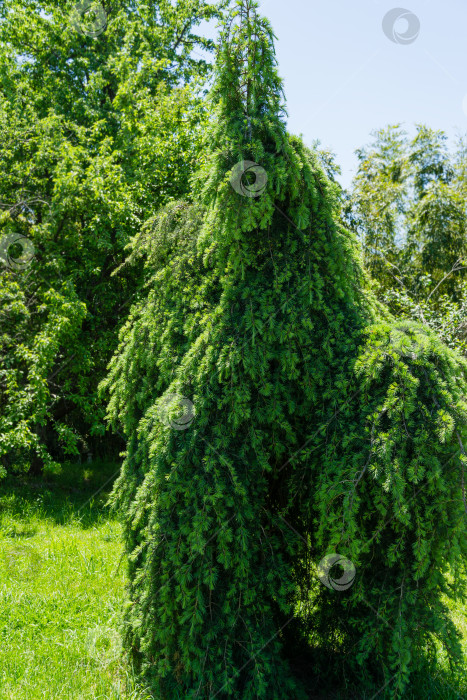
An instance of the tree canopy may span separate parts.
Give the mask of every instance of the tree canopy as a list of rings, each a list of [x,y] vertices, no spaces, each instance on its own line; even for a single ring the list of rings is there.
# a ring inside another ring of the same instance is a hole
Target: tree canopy
[[[24,0],[7,0],[0,5],[0,254],[2,261],[0,276],[0,470],[40,470],[44,464],[91,452],[108,455],[118,452],[119,443],[105,438],[104,407],[96,391],[117,342],[117,334],[141,281],[141,269],[126,267],[114,275],[125,259],[125,246],[162,205],[187,193],[191,174],[198,160],[201,126],[208,117],[203,101],[203,84],[210,69],[207,57],[214,43],[196,34],[196,25],[218,15],[218,6],[200,0],[148,3],[119,0],[111,4]],[[20,254],[26,243],[30,246],[28,255]],[[91,17],[83,11],[90,5]]]
[[[395,315],[426,322],[448,344],[466,354],[466,245],[467,235],[466,184],[466,146],[464,138],[459,138],[454,149],[449,150],[446,134],[418,124],[412,137],[398,124],[375,132],[373,143],[358,151],[359,167],[347,201],[346,213],[349,224],[357,233],[362,245],[364,265],[376,284],[375,290],[381,300],[388,304]]]

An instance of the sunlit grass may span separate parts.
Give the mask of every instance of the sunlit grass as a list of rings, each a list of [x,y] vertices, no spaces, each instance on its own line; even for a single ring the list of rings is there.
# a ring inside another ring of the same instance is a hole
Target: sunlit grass
[[[74,485],[62,479],[58,493],[52,475],[50,488],[43,488],[36,484],[20,487],[14,482],[0,484],[0,699],[29,700],[41,698],[55,700],[90,698],[140,700],[150,696],[137,692],[133,676],[122,660],[117,630],[124,587],[124,566],[120,565],[121,555],[120,526],[110,515],[104,505],[102,495],[87,503],[96,486],[89,475],[75,473]],[[115,472],[115,465],[106,465]]]

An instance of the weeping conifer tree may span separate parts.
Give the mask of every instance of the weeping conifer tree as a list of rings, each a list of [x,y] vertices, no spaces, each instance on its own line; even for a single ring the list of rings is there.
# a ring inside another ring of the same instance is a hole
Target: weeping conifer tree
[[[465,546],[464,439],[467,411],[464,401],[467,364],[420,326],[397,323],[367,294],[355,240],[338,224],[336,191],[312,153],[287,132],[271,28],[266,20],[258,17],[253,0],[241,0],[224,28],[211,98],[216,111],[191,200],[172,203],[150,222],[135,241],[132,256],[144,255],[151,278],[140,302],[133,307],[104,386],[110,395],[109,417],[125,431],[128,451],[112,499],[123,519],[130,582],[125,610],[125,643],[158,698],[307,698],[296,672],[296,657],[306,653],[313,673],[345,672],[357,682],[388,682],[394,697],[402,693],[413,671],[435,658],[435,640],[444,645],[451,659],[460,661],[460,641],[442,600],[444,594],[459,596],[465,583]],[[356,568],[354,584],[331,588],[320,583],[318,562],[335,551]]]

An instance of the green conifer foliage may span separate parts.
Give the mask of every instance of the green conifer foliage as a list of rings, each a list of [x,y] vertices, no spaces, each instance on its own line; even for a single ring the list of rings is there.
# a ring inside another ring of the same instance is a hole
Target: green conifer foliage
[[[291,649],[313,650],[316,670],[332,659],[361,677],[390,682],[392,693],[400,693],[436,636],[455,659],[460,655],[458,640],[441,601],[442,593],[461,594],[465,514],[462,443],[466,422],[466,363],[420,326],[396,324],[367,294],[354,238],[337,223],[335,190],[312,153],[287,133],[270,25],[257,15],[253,0],[241,0],[224,30],[212,95],[218,113],[206,141],[205,160],[193,185],[193,201],[172,203],[147,225],[135,243],[133,255],[144,254],[152,277],[146,294],[132,310],[104,386],[110,393],[109,417],[124,429],[128,449],[113,500],[123,518],[130,579],[125,615],[125,641],[159,698],[306,698],[289,663]],[[319,583],[317,562],[336,551],[356,566],[355,582],[344,590],[331,590]],[[252,183],[237,164],[249,161],[261,164]],[[455,583],[449,588],[444,577],[449,563]]]

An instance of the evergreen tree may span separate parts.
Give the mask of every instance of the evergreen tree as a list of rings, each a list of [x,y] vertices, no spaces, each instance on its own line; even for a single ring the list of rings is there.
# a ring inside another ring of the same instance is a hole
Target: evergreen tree
[[[110,392],[109,417],[123,428],[127,442],[124,464],[112,498],[123,517],[130,587],[125,612],[125,642],[158,697],[272,699],[306,697],[290,658],[310,653],[314,672],[346,670],[360,681],[387,682],[395,695],[402,693],[412,670],[422,666],[428,642],[437,637],[453,659],[460,659],[460,645],[441,599],[443,594],[460,595],[463,589],[464,457],[458,457],[467,419],[465,363],[421,326],[396,323],[366,290],[355,238],[338,223],[338,188],[326,176],[317,157],[287,131],[270,25],[256,14],[256,2],[241,0],[223,29],[212,96],[217,115],[206,138],[206,159],[193,183],[191,198],[167,206],[143,229],[132,255],[143,255],[152,274],[145,298],[133,307],[103,387]],[[356,566],[355,584],[339,592],[320,584],[318,562],[335,551],[344,557],[345,579]],[[449,587],[444,576],[448,563],[455,580]]]

